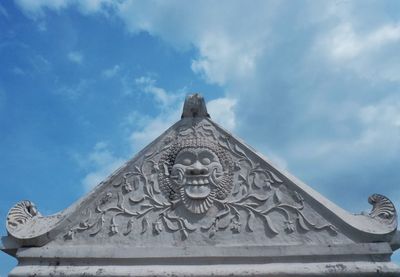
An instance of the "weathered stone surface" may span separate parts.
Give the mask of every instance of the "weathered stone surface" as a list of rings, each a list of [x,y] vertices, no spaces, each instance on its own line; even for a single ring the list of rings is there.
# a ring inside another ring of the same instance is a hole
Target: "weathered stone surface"
[[[169,275],[182,276],[294,276],[400,276],[400,269],[390,261],[391,254],[399,245],[396,211],[392,202],[384,196],[375,194],[368,198],[373,210],[368,214],[351,215],[337,206],[288,173],[277,169],[268,160],[220,127],[209,118],[203,97],[197,94],[187,97],[181,119],[158,138],[99,185],[84,198],[65,210],[53,216],[42,216],[31,201],[21,201],[10,210],[7,220],[8,237],[3,238],[2,249],[8,253],[17,257],[19,263],[10,276],[26,276],[29,272],[39,276],[159,276]]]

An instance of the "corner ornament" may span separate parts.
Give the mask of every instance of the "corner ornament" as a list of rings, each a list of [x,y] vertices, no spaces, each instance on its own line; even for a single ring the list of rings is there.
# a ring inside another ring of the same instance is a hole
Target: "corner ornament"
[[[397,224],[397,215],[396,210],[394,205],[386,196],[379,194],[373,194],[368,198],[368,202],[373,206],[371,211],[369,214],[369,216],[383,223],[388,224]]]
[[[11,208],[9,212],[8,213],[6,223],[7,221],[7,230],[10,234],[14,235],[15,231],[19,229],[30,221],[37,216],[41,216],[37,209],[35,204],[30,201],[26,200],[19,202]]]

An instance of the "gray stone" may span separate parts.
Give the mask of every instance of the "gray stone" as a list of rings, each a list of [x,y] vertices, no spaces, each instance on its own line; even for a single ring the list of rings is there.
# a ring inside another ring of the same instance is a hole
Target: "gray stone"
[[[6,224],[8,236],[2,238],[1,249],[18,259],[19,263],[9,276],[257,276],[400,276],[400,268],[389,260],[392,254],[400,245],[396,211],[392,202],[383,195],[373,194],[368,200],[372,207],[371,213],[353,215],[343,210],[288,173],[275,167],[269,160],[223,129],[209,118],[203,97],[195,94],[186,98],[181,119],[82,199],[60,213],[50,216],[42,216],[31,201],[22,201],[10,209]]]

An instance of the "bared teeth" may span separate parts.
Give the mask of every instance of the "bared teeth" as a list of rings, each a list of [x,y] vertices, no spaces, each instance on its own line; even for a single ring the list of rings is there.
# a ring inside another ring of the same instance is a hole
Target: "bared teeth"
[[[204,185],[207,186],[211,182],[210,179],[212,177],[201,177],[185,176],[182,183],[189,185],[200,186]]]

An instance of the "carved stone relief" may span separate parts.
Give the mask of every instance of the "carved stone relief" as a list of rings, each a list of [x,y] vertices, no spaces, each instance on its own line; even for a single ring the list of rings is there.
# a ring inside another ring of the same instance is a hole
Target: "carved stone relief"
[[[159,177],[160,187],[168,199],[173,201],[179,199],[189,211],[198,214],[205,213],[213,203],[215,199],[222,200],[226,198],[232,189],[233,181],[233,163],[231,158],[223,148],[207,139],[187,138],[174,143],[165,153],[161,158],[158,165],[159,169]]]
[[[29,221],[36,216],[40,216],[40,214],[37,209],[35,203],[34,205],[31,201],[25,200],[18,203],[13,207],[10,210],[7,216],[7,228],[9,232],[12,232],[19,227],[24,225]]]
[[[397,220],[396,215],[396,210],[394,205],[387,197],[380,194],[373,194],[368,198],[368,202],[373,206],[372,210],[369,214],[371,217],[383,222],[384,223],[389,224],[396,220]]]
[[[273,236],[283,232],[287,233],[317,231],[327,232],[331,235],[336,235],[337,229],[329,223],[317,224],[310,219],[304,211],[305,204],[301,193],[290,190],[285,182],[271,170],[256,162],[232,138],[221,135],[209,121],[194,118],[185,120],[161,142],[159,147],[147,153],[119,177],[121,182],[117,182],[97,200],[95,207],[88,209],[85,215],[86,219],[74,226],[64,235],[64,239],[73,239],[77,234],[89,232],[91,237],[107,229],[109,235],[117,235],[127,236],[134,231],[134,223],[140,221],[140,234],[151,232],[155,237],[165,230],[171,233],[179,232],[183,240],[194,232],[206,233],[211,238],[218,232],[229,232],[236,234],[243,232],[252,232],[260,223],[267,233]],[[182,208],[187,212],[177,212]],[[192,218],[202,218],[198,222]],[[271,215],[275,215],[273,221]]]

